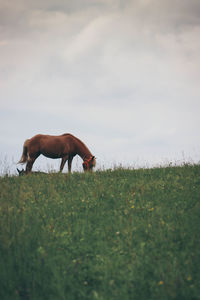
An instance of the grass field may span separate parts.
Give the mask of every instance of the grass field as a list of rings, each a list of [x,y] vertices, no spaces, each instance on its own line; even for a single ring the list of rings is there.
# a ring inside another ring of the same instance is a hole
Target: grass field
[[[94,172],[93,174],[74,173],[69,176],[65,174],[35,174],[27,176],[0,177],[0,299],[4,300],[15,299],[93,299],[109,300],[114,299],[162,300],[167,299],[200,299],[200,165],[185,165],[181,167],[172,167],[132,170],[120,169]]]

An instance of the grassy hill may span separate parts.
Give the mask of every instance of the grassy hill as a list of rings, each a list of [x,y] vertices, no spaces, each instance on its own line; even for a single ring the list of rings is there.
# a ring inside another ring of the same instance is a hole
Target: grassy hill
[[[61,174],[36,174],[18,177],[0,177],[0,299],[75,299],[109,299],[149,299],[200,299],[200,236],[199,232],[200,224],[200,165],[186,165],[181,167],[172,167],[134,170],[119,169],[85,174],[75,173],[71,175]]]

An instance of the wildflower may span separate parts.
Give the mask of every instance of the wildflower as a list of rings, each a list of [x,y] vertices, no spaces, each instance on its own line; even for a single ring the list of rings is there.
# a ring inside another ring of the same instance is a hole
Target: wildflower
[[[163,285],[164,283],[162,280],[158,282],[158,285]]]
[[[112,278],[109,282],[110,285],[112,286],[114,284],[114,280]]]
[[[188,281],[191,281],[192,279],[191,275],[190,274],[187,278]]]
[[[131,208],[135,208],[134,204],[133,206],[132,204]]]
[[[153,207],[148,210],[150,211],[154,211],[154,207]]]
[[[41,246],[39,246],[37,250],[37,251],[40,255],[45,256],[46,254],[45,249]]]

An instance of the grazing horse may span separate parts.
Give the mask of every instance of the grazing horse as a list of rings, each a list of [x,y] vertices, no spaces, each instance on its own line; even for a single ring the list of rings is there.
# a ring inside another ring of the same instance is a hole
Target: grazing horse
[[[47,157],[52,159],[61,158],[60,173],[62,171],[67,160],[68,160],[68,171],[71,172],[71,167],[72,161],[74,156],[78,154],[83,160],[83,167],[84,171],[92,170],[92,169],[96,164],[96,160],[84,143],[73,135],[67,133],[62,135],[57,136],[45,135],[40,134],[36,135],[30,139],[28,139],[24,142],[23,149],[22,157],[18,163],[26,163],[26,173],[31,172],[33,164],[40,154],[42,154]]]

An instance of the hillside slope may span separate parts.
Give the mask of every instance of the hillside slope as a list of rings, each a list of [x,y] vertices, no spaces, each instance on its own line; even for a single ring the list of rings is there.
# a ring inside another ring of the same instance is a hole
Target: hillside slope
[[[174,167],[133,170],[118,169],[88,174],[75,173],[70,175],[60,174],[36,174],[18,177],[0,177],[0,299],[134,299],[200,299],[200,240],[199,236],[200,220],[200,165],[191,166],[186,165],[182,167]]]

